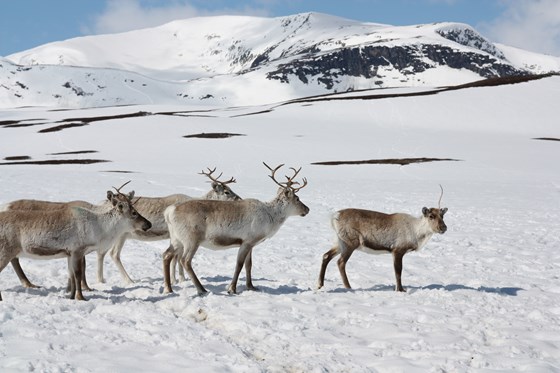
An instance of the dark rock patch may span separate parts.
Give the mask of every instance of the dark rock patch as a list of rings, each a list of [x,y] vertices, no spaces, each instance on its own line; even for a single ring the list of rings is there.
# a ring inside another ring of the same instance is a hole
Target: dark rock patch
[[[445,158],[427,158],[412,158],[390,159],[375,159],[371,160],[351,161],[336,161],[316,162],[311,165],[350,165],[373,164],[394,164],[403,166],[415,163],[421,163],[441,161],[461,161],[457,159]]]

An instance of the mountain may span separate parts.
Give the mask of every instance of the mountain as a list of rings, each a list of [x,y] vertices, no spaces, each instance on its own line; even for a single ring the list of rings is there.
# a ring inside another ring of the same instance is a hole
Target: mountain
[[[157,27],[123,33],[82,37],[48,44],[8,56],[0,61],[0,95],[3,106],[39,105],[76,107],[152,103],[208,103],[224,105],[242,105],[267,103],[314,95],[365,89],[396,87],[432,87],[456,85],[487,78],[560,72],[560,58],[537,54],[491,43],[468,25],[455,23],[441,23],[400,27],[355,21],[316,13],[305,13],[286,17],[268,18],[237,16],[202,17],[176,21]]]

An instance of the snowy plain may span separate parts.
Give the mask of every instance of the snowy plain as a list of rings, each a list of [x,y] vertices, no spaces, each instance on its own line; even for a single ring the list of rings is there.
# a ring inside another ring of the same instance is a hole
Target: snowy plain
[[[232,277],[237,249],[214,251],[200,248],[192,264],[210,294],[200,298],[189,281],[174,286],[175,294],[164,295],[161,256],[169,242],[126,242],[121,259],[135,283],[125,286],[108,255],[105,263],[106,284],[95,283],[95,255],[88,256],[87,278],[95,290],[85,294],[89,302],[67,300],[65,290],[67,272],[65,260],[39,261],[21,259],[25,272],[41,289],[23,289],[10,266],[0,272],[0,372],[197,372],[559,372],[560,364],[560,142],[535,140],[540,137],[560,138],[560,76],[520,84],[445,92],[430,96],[366,100],[329,101],[248,107],[131,106],[74,110],[54,110],[43,108],[2,109],[0,121],[21,121],[28,126],[0,126],[0,158],[26,156],[34,160],[96,158],[112,162],[83,165],[2,165],[0,203],[26,198],[60,201],[82,199],[94,202],[104,199],[105,191],[132,179],[127,190],[134,189],[138,195],[161,196],[179,192],[198,197],[208,191],[205,177],[196,174],[207,167],[217,167],[226,176],[238,179],[233,188],[241,197],[271,200],[277,190],[261,161],[301,168],[310,185],[298,193],[311,210],[307,217],[291,217],[274,237],[255,248],[253,255],[253,280],[260,292],[245,291],[243,271],[236,296],[227,295],[226,287]],[[334,243],[329,218],[336,209],[355,207],[419,215],[423,206],[437,207],[440,183],[445,190],[441,205],[450,208],[446,216],[447,234],[434,236],[422,251],[404,256],[403,283],[408,293],[395,293],[391,256],[355,253],[346,266],[353,290],[344,289],[334,260],[328,268],[324,289],[316,290],[321,257]],[[406,165],[311,165],[323,161],[343,161],[415,157],[451,158],[458,160]],[[65,119],[141,112],[153,113],[146,116],[98,121],[53,132],[40,132]],[[222,139],[182,138],[186,135],[218,132],[246,135]],[[90,150],[98,153],[53,155]]]

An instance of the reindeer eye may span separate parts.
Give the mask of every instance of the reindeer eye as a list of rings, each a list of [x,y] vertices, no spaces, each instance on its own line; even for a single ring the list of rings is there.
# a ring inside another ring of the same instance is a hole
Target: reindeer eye
[[[139,214],[135,211],[133,211],[132,214],[133,217],[137,217],[138,215]]]
[[[435,219],[435,215],[431,214],[430,213],[429,217],[432,221],[433,220]]]

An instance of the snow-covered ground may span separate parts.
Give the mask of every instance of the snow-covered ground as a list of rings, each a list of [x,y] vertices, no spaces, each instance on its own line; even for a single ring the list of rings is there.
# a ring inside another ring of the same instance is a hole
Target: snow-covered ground
[[[261,162],[299,167],[310,184],[298,194],[311,210],[307,217],[291,217],[274,237],[258,246],[253,252],[253,279],[260,292],[245,291],[243,272],[236,296],[226,295],[237,250],[215,251],[200,249],[192,264],[210,294],[199,298],[190,282],[178,284],[173,295],[162,294],[163,284],[161,255],[169,242],[126,242],[121,259],[136,283],[124,285],[114,264],[106,258],[106,284],[95,284],[95,255],[88,256],[88,279],[95,288],[87,302],[69,301],[65,296],[66,260],[40,261],[20,260],[30,279],[44,287],[31,290],[23,288],[9,265],[0,275],[0,372],[85,372],[130,371],[303,372],[488,372],[503,371],[556,372],[560,370],[560,142],[533,140],[538,137],[560,137],[559,76],[522,84],[447,92],[431,96],[369,100],[334,101],[221,109],[150,106],[63,111],[29,108],[2,110],[0,121],[27,119],[28,126],[0,127],[0,157],[28,156],[35,160],[95,158],[113,161],[87,165],[2,165],[0,204],[22,198],[101,201],[107,190],[128,180],[138,195],[157,196],[180,192],[198,197],[209,188],[200,170],[216,166],[226,177],[235,176],[234,190],[242,196],[270,200],[277,190]],[[346,267],[354,290],[344,290],[335,262],[329,266],[324,289],[315,290],[321,259],[334,240],[328,217],[339,208],[356,207],[419,215],[423,206],[437,206],[440,184],[446,189],[441,205],[447,207],[447,234],[435,236],[422,251],[405,255],[403,281],[408,293],[395,293],[391,256],[355,253]],[[413,157],[451,158],[460,160],[407,165],[318,166],[312,162]],[[37,132],[58,125],[51,122],[64,119],[140,112],[151,113],[181,111],[182,115],[156,115],[100,121],[55,132]],[[181,136],[202,133],[223,132],[246,135],[222,139],[200,139]],[[94,154],[56,155],[52,153],[97,150]]]

